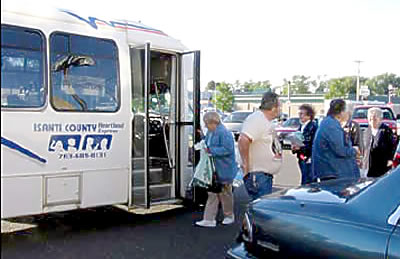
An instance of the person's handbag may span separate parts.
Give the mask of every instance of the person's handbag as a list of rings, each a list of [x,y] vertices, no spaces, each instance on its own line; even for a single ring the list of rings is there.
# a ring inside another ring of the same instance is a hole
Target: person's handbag
[[[212,182],[210,186],[208,186],[207,191],[215,193],[220,193],[222,192],[223,184],[219,182],[218,175],[216,171],[215,164],[215,160],[212,156],[209,157],[212,170]]]

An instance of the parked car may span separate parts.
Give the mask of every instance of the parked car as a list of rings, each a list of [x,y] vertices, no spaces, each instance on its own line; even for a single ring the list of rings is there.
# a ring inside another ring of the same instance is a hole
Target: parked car
[[[218,113],[221,119],[222,120],[226,118],[226,114],[224,114],[221,110],[211,107],[205,107],[207,108],[203,108],[201,111],[202,114],[204,114],[211,111],[214,111]]]
[[[381,105],[359,105],[361,106],[356,106],[353,111],[352,117],[352,121],[353,120],[359,123],[361,130],[365,130],[368,126],[368,117],[367,119],[369,109],[375,107],[382,109],[383,113],[383,123],[387,124],[393,131],[394,134],[397,134],[397,125],[396,118],[392,110],[389,106]]]
[[[395,167],[399,166],[400,162],[400,142],[399,142],[396,149],[393,161],[393,168],[397,168]]]
[[[315,117],[315,120],[318,126],[320,125],[323,119],[325,119],[326,116],[322,115],[319,115]]]
[[[396,123],[397,131],[397,135],[400,136],[400,114],[397,114],[396,117]]]
[[[288,119],[281,125],[276,128],[277,135],[281,144],[283,150],[284,149],[291,149],[291,147],[290,142],[285,138],[289,135],[288,134],[298,131],[300,124],[300,119],[297,117],[293,117]]]
[[[241,231],[237,239],[238,244],[228,251],[227,258],[350,258],[400,258],[400,190],[398,186],[400,179],[400,167],[379,178],[370,178],[329,180],[318,183],[313,183],[267,195],[251,203],[245,213]]]
[[[234,135],[235,141],[237,141],[239,137],[242,127],[242,125],[244,121],[249,115],[253,113],[253,111],[236,111],[234,112],[233,112],[229,115],[223,120],[223,123],[227,129],[229,129]]]
[[[278,122],[279,121],[283,123],[288,120],[289,116],[287,113],[281,113],[278,118]]]

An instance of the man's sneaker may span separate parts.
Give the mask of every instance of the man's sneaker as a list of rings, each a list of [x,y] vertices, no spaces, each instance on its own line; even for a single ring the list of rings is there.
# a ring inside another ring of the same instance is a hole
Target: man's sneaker
[[[224,225],[228,225],[234,223],[235,219],[234,220],[234,215],[230,216],[232,217],[225,217],[222,223]]]
[[[200,221],[199,221],[195,223],[197,226],[206,227],[216,227],[216,220],[202,220]]]

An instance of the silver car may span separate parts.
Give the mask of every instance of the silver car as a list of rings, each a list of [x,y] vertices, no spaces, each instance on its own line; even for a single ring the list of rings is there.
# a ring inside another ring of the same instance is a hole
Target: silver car
[[[233,112],[229,115],[223,120],[223,124],[224,124],[226,128],[232,132],[235,138],[235,141],[237,141],[239,137],[242,127],[242,125],[244,121],[253,111],[237,111]]]

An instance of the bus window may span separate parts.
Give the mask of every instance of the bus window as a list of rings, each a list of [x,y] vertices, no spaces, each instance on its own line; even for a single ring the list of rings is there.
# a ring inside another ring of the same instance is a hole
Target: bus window
[[[1,27],[1,107],[10,108],[36,108],[44,106],[45,102],[44,55],[44,37],[38,31],[22,28],[3,25]]]
[[[50,37],[50,52],[51,90],[51,101],[54,108],[59,111],[105,112],[114,112],[118,110],[120,102],[119,97],[118,63],[117,52],[117,47],[113,41],[104,39],[60,33],[53,33]]]

